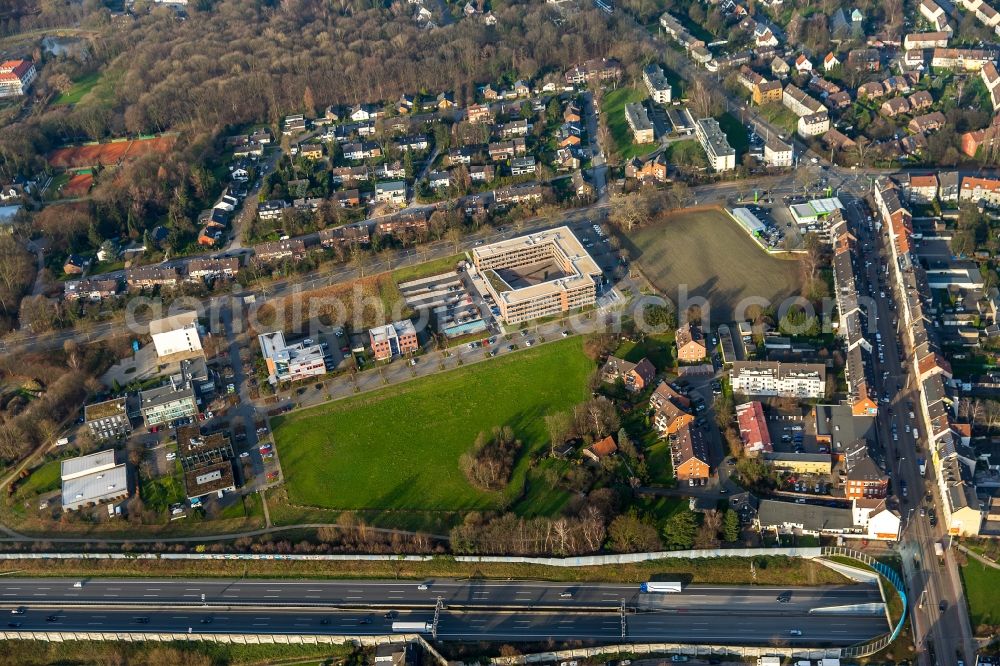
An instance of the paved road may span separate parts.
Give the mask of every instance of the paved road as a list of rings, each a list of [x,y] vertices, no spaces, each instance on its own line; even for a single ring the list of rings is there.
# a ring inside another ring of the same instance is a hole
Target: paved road
[[[889,402],[880,404],[878,419],[878,434],[890,472],[904,522],[902,538],[898,548],[902,555],[904,575],[911,601],[910,611],[921,664],[934,664],[928,653],[928,643],[933,642],[938,658],[951,659],[960,649],[966,663],[973,663],[974,653],[965,601],[958,572],[951,553],[947,553],[945,566],[938,566],[933,543],[944,535],[943,524],[932,526],[928,516],[919,516],[920,506],[936,507],[938,517],[943,515],[935,484],[931,481],[933,471],[928,459],[928,479],[921,477],[917,463],[917,457],[930,458],[925,436],[921,442],[913,436],[913,428],[923,429],[921,421],[909,418],[910,411],[919,412],[919,394],[909,368],[899,358],[908,359],[912,352],[891,321],[898,315],[894,307],[894,291],[891,276],[879,282],[879,274],[891,259],[885,236],[868,228],[867,210],[859,200],[846,196],[848,220],[862,244],[859,289],[875,300],[877,315],[875,322],[883,344],[884,362],[879,361],[876,347],[872,357],[880,399],[888,395]],[[845,187],[846,193],[862,195],[868,179],[850,178]],[[908,497],[904,498],[899,490],[904,480],[908,486]],[[932,498],[929,502],[924,499],[928,492]]]
[[[551,583],[523,581],[427,581],[428,590],[420,590],[417,583],[396,581],[174,580],[99,579],[85,581],[82,588],[73,587],[73,579],[4,579],[0,588],[4,609],[22,608],[25,612],[9,615],[7,631],[101,631],[269,634],[346,634],[363,635],[391,633],[391,620],[432,622],[438,597],[444,602],[437,631],[438,639],[479,639],[500,640],[577,639],[758,644],[786,641],[803,645],[847,645],[868,640],[886,630],[877,587],[862,585],[793,589],[790,603],[779,604],[774,597],[788,589],[776,587],[690,586],[678,594],[638,594],[636,585]],[[815,610],[856,604],[870,604],[854,612],[819,613]],[[619,610],[623,599],[629,607],[624,617]]]
[[[868,640],[884,630],[884,621],[855,617],[791,616],[772,613],[734,618],[724,615],[702,615],[690,613],[645,613],[626,616],[624,636],[622,616],[617,613],[458,612],[447,610],[441,612],[437,635],[438,640],[503,640],[507,641],[578,640],[647,642],[666,641],[744,645],[786,643],[807,646],[844,646]],[[433,622],[433,611],[401,612],[392,620],[378,613],[317,611],[305,609],[269,610],[159,609],[155,610],[75,609],[48,606],[29,609],[24,615],[11,615],[6,631],[33,632],[54,631],[155,633],[168,632],[199,634],[284,634],[383,635],[392,633],[391,622]],[[793,629],[802,635],[792,636]]]
[[[44,604],[134,604],[278,606],[322,606],[378,608],[433,608],[440,597],[449,608],[511,609],[619,610],[623,600],[628,607],[661,612],[707,612],[733,614],[771,613],[786,616],[808,615],[817,609],[869,605],[851,614],[880,617],[881,594],[876,586],[858,585],[788,588],[768,586],[692,585],[675,594],[640,594],[638,584],[558,583],[535,581],[427,580],[423,591],[420,582],[388,580],[344,580],[146,579],[118,579],[100,578],[85,581],[80,589],[73,586],[77,579],[29,578],[0,579],[0,603],[7,607]],[[778,604],[776,596],[790,591],[790,602]]]

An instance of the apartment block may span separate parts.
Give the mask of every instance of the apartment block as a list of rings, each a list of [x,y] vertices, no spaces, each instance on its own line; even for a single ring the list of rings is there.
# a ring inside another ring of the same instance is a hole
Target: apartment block
[[[785,363],[774,361],[754,361],[740,362],[733,362],[731,373],[731,380],[733,391],[744,395],[765,396],[776,396],[800,398],[819,398],[824,396],[826,379],[825,366],[821,364]]]
[[[708,158],[709,163],[715,171],[727,171],[735,168],[735,150],[731,147],[725,134],[714,118],[698,119],[695,126],[695,133]]]

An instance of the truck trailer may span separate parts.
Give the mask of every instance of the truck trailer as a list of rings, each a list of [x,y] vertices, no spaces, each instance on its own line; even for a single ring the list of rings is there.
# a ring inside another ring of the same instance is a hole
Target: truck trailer
[[[402,622],[392,622],[392,632],[413,633],[428,633],[432,631],[432,623],[428,622]]]
[[[648,582],[640,584],[640,592],[645,593],[675,593],[683,591],[681,582],[660,582]]]

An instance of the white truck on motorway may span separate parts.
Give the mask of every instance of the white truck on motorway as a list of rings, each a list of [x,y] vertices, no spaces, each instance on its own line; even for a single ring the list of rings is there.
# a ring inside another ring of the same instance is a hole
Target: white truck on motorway
[[[939,562],[943,564],[945,555],[944,551],[944,547],[940,541],[934,541],[934,550],[939,560]]]
[[[428,633],[432,631],[432,623],[428,622],[409,622],[402,621],[398,622],[392,622],[392,632],[415,633]]]
[[[648,582],[640,584],[640,592],[645,593],[674,593],[682,591],[682,584],[679,582]]]

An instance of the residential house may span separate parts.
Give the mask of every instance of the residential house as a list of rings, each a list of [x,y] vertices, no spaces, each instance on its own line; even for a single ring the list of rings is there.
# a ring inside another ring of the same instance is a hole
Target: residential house
[[[257,209],[257,215],[260,220],[270,221],[282,219],[285,209],[289,207],[288,203],[283,200],[268,200],[258,204]]]
[[[499,134],[502,138],[509,139],[515,137],[525,137],[528,133],[530,129],[530,125],[526,119],[519,119],[504,124],[499,127]]]
[[[1000,206],[1000,179],[965,176],[967,177],[962,177],[959,195],[959,201],[968,201],[994,208]]]
[[[652,422],[654,429],[659,433],[661,437],[675,435],[682,428],[694,423],[695,417],[689,412],[690,402],[684,397],[677,398],[665,395],[665,391],[673,392],[665,382],[661,382],[650,399],[650,407],[653,411]]]
[[[492,111],[488,105],[473,104],[466,109],[466,118],[469,123],[474,124],[484,123],[488,124],[493,122],[493,115]]]
[[[358,189],[349,189],[336,192],[331,195],[331,200],[342,208],[354,208],[360,206],[362,202],[362,198]]]
[[[810,115],[826,111],[826,107],[821,103],[810,96],[795,85],[789,84],[783,89],[782,103],[794,113],[798,116]]]
[[[813,65],[809,58],[803,54],[800,54],[795,61],[795,68],[798,74],[810,74],[813,70]]]
[[[574,192],[575,192],[577,197],[584,199],[593,196],[594,192],[594,187],[586,179],[581,171],[577,170],[572,175],[571,180]]]
[[[760,454],[773,452],[773,446],[763,409],[763,404],[757,400],[735,406],[735,411],[744,453],[749,456],[756,456]]]
[[[841,66],[841,62],[831,50],[824,58],[823,63],[824,71],[828,72]]]
[[[904,38],[903,45],[906,50],[920,50],[947,47],[952,34],[951,31],[936,31],[938,32],[914,33],[907,34]]]
[[[495,171],[493,166],[490,165],[478,166],[470,166],[468,170],[469,177],[472,182],[485,183],[491,182],[495,176]]]
[[[642,158],[634,158],[626,164],[625,172],[626,178],[634,178],[642,182],[650,181],[663,182],[668,182],[668,166],[665,154],[661,153],[654,158],[640,159]]]
[[[995,59],[989,51],[978,49],[937,48],[933,51],[931,63],[932,67],[938,69],[955,69],[967,71],[979,71],[988,63]]]
[[[283,134],[288,135],[306,131],[306,120],[302,114],[297,114],[293,115],[285,116],[283,123]]]
[[[582,116],[579,108],[575,103],[571,101],[566,106],[563,111],[563,122],[571,124],[577,124],[582,122]]]
[[[534,203],[539,203],[544,199],[545,190],[542,186],[536,185],[525,185],[525,186],[501,188],[494,191],[494,197],[495,203],[499,206],[503,206],[511,204]]]
[[[449,172],[445,171],[433,171],[428,176],[428,185],[432,190],[445,189],[451,185],[451,180]]]
[[[756,85],[752,91],[752,98],[755,104],[761,105],[781,101],[783,96],[783,88],[781,82],[776,80],[762,82]]]
[[[880,113],[890,118],[907,113],[911,110],[908,101],[903,97],[895,97],[882,103],[880,109]]]
[[[337,227],[324,229],[319,231],[319,239],[322,246],[328,248],[340,245],[366,245],[370,243],[371,239],[371,228],[366,224],[360,224],[348,225]]]
[[[516,176],[536,174],[536,165],[534,156],[529,156],[514,158],[511,161],[510,166],[512,175]]]
[[[764,164],[769,167],[776,168],[792,167],[794,156],[793,146],[783,141],[775,135],[770,135],[764,145]]]
[[[923,175],[909,175],[902,180],[902,189],[906,192],[911,203],[922,204],[928,204],[933,202],[937,198],[939,185],[937,175],[933,174]]]
[[[940,171],[938,174],[938,197],[941,202],[957,202],[959,197],[959,183],[960,179],[958,171]]]
[[[914,93],[907,98],[910,107],[910,111],[913,112],[924,110],[933,106],[933,98],[930,92],[922,90]]]
[[[597,81],[604,81],[615,80],[621,77],[622,69],[617,61],[605,58],[589,60],[568,70],[565,74],[565,81],[569,84],[582,84]]]
[[[705,118],[695,121],[695,134],[708,159],[709,164],[715,171],[724,172],[735,168],[735,149],[728,143],[728,138],[714,118]]]
[[[878,49],[870,48],[857,48],[848,52],[847,65],[852,68],[862,71],[875,72],[881,70],[881,55]]]
[[[652,382],[656,374],[656,369],[648,359],[643,358],[637,364],[611,355],[601,369],[601,379],[606,383],[615,383],[621,380],[627,391],[638,393],[642,391]]]
[[[129,289],[136,290],[158,287],[175,287],[180,283],[180,277],[177,268],[170,266],[150,265],[126,269],[125,273],[126,281]]]
[[[439,110],[445,110],[453,108],[456,106],[454,99],[454,94],[451,92],[440,92],[436,99],[436,108]]]
[[[381,148],[378,143],[366,141],[364,142],[346,143],[343,148],[343,155],[345,159],[355,161],[377,158],[382,155]]]
[[[76,300],[80,299],[95,302],[118,295],[119,287],[119,281],[112,279],[83,279],[85,280],[70,281],[64,282],[64,297],[69,300]]]
[[[848,137],[834,128],[831,128],[827,133],[823,135],[823,140],[826,146],[838,150],[848,150],[854,147],[856,144],[853,140]]]
[[[994,62],[990,62],[985,64],[980,71],[981,77],[990,95],[991,104],[994,112],[1000,110],[1000,75]]]
[[[582,451],[583,455],[594,462],[599,462],[603,459],[614,454],[617,450],[617,446],[612,436],[608,436],[603,439],[596,442]]]
[[[361,182],[369,180],[370,176],[368,167],[364,165],[359,166],[341,167],[336,167],[331,170],[332,181],[338,185],[355,185]]]
[[[426,215],[420,212],[409,214],[402,214],[380,220],[375,227],[376,234],[394,236],[398,238],[409,235],[416,236],[420,236],[424,234],[428,231],[428,220]]]
[[[828,113],[824,111],[822,112],[808,115],[800,117],[797,124],[797,133],[804,137],[824,135],[830,128],[830,122]]]
[[[213,280],[219,278],[233,279],[240,269],[240,261],[238,257],[231,257],[209,258],[197,257],[187,263],[187,281]]]
[[[943,113],[938,111],[915,117],[909,122],[908,128],[911,132],[924,134],[941,129],[946,123],[946,119]]]
[[[75,254],[71,254],[67,256],[62,267],[63,273],[67,275],[81,275],[90,265],[90,260]]]
[[[321,144],[315,143],[299,145],[299,154],[304,158],[312,160],[319,160],[323,158],[323,149]]]
[[[779,78],[786,78],[790,72],[790,68],[787,62],[781,58],[776,56],[771,62],[770,68],[773,75]]]
[[[951,27],[948,22],[947,15],[943,8],[933,0],[921,0],[918,10],[921,15],[928,21],[935,30],[951,32]]]
[[[885,90],[883,86],[880,82],[868,82],[859,86],[857,90],[858,99],[877,99],[885,96]]]
[[[708,447],[702,430],[692,424],[688,424],[680,428],[670,441],[671,456],[675,478],[682,482],[687,481],[690,486],[696,483],[707,481],[710,475]]]
[[[405,181],[388,181],[386,182],[377,182],[375,188],[374,201],[381,203],[388,203],[399,206],[405,205],[407,201],[407,190]]]
[[[701,362],[707,355],[707,349],[703,333],[699,325],[689,323],[677,329],[675,333],[675,343],[677,350],[677,355],[678,361],[689,363]]]
[[[300,239],[288,239],[270,242],[267,242],[254,246],[254,255],[257,260],[264,263],[268,263],[288,259],[298,260],[304,257],[306,253],[306,247],[304,241]]]

